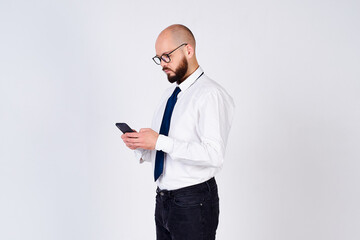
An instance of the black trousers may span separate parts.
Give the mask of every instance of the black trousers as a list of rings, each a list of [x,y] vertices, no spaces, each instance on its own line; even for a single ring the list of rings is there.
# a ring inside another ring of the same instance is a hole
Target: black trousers
[[[218,225],[219,211],[219,202],[217,186],[215,179],[213,178],[203,183],[187,187],[171,191],[157,189],[156,202],[155,216],[157,240],[211,240],[215,239],[216,231]]]

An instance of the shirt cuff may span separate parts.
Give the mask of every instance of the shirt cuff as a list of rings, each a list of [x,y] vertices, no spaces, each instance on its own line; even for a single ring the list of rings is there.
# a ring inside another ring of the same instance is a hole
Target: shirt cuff
[[[161,135],[161,133],[158,137],[155,148],[156,150],[161,151],[168,153],[170,153],[172,151],[173,147],[173,139],[170,138],[164,135]]]
[[[142,163],[146,161],[142,159],[143,151],[142,151],[139,149],[135,149],[134,152],[136,158],[139,159],[139,163]]]

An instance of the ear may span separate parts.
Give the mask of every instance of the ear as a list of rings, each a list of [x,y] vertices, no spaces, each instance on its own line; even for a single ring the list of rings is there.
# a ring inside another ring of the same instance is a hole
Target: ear
[[[195,52],[195,51],[192,45],[191,44],[187,44],[185,47],[187,57],[190,58],[192,58],[194,56]]]

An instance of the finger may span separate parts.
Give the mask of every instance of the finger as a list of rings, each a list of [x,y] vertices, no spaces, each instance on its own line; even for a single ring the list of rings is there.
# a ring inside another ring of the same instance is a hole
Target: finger
[[[134,150],[138,148],[135,146],[130,146],[132,147],[128,147],[133,150]]]
[[[127,147],[131,149],[133,146],[130,144],[125,144]]]
[[[137,148],[136,144],[132,143],[128,143],[125,145],[131,149],[135,149],[134,148],[136,149]]]
[[[134,143],[132,144],[137,143],[143,142],[142,141],[142,139],[140,138],[128,138],[126,141],[129,143]]]
[[[148,132],[152,130],[151,128],[142,128],[142,130],[141,128],[139,132]]]
[[[124,142],[128,142],[129,139],[132,139],[130,138],[125,135],[121,137],[123,138],[122,139]]]
[[[133,146],[137,148],[142,148],[144,144],[140,141],[132,141],[134,142],[129,142],[129,145]]]
[[[130,146],[134,144],[132,141],[128,140],[124,141],[124,143],[128,146]]]
[[[137,138],[139,134],[140,133],[134,132],[129,132],[124,134],[126,135],[126,136],[130,138]]]

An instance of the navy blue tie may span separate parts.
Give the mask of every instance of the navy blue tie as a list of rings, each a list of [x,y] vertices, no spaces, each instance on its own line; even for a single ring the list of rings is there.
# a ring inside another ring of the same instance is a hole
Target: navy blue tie
[[[181,90],[179,87],[176,87],[173,93],[168,100],[166,106],[163,117],[159,134],[161,134],[167,136],[169,131],[171,118],[174,107],[177,100],[177,96]],[[155,181],[160,177],[163,172],[164,164],[164,159],[165,153],[162,151],[157,151],[156,153],[155,164],[154,177]]]

